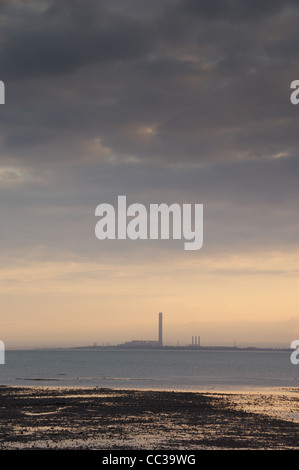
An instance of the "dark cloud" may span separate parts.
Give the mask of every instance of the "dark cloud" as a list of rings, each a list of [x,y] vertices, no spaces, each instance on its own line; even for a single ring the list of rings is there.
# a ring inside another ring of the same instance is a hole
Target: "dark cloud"
[[[233,2],[222,2],[217,7],[216,2],[154,2],[152,11],[145,7],[143,16],[140,4],[134,16],[133,3],[82,1],[47,1],[42,8],[37,8],[38,2],[10,4],[9,12],[2,13],[3,26],[0,59],[3,79],[7,79],[8,96],[15,109],[0,116],[3,132],[3,141],[9,151],[18,154],[23,145],[22,159],[26,158],[27,148],[29,157],[40,161],[44,143],[44,161],[53,144],[52,161],[73,154],[73,147],[97,138],[115,154],[164,162],[195,161],[260,156],[283,153],[293,154],[298,144],[296,114],[289,101],[289,84],[294,79],[297,68],[294,59],[294,47],[288,50],[287,45],[297,40],[297,10],[288,12],[287,7],[293,2],[242,2],[242,8]],[[260,19],[252,31],[252,24],[240,25],[235,16],[248,18],[248,10]],[[216,24],[204,20],[212,13],[211,7],[224,20]],[[199,15],[181,15],[182,8],[191,13],[193,7]],[[288,51],[292,59],[287,63]]]
[[[98,2],[89,0],[83,4],[82,0],[70,2],[65,0],[60,2],[51,2],[48,9],[40,11],[32,8],[23,21],[19,19],[17,26],[9,21],[2,31],[3,40],[0,55],[0,63],[3,78],[8,80],[51,75],[74,72],[79,68],[93,63],[110,62],[121,60],[130,60],[143,54],[147,51],[150,43],[150,37],[145,24],[118,13],[111,13],[100,7]]]
[[[216,19],[232,21],[238,20],[245,21],[245,22],[267,17],[280,12],[288,7],[296,7],[298,3],[294,0],[265,0],[261,1],[257,0],[244,0],[241,2],[237,0],[213,0],[209,1],[201,0],[183,0],[181,3],[183,12],[190,14],[195,14],[205,19]]]
[[[205,203],[208,222],[206,232],[210,246],[247,247],[284,245],[293,246],[298,240],[298,108],[290,103],[290,82],[297,78],[298,9],[295,1],[267,1],[162,1],[112,0],[107,1],[59,0],[39,2],[1,2],[0,67],[1,79],[5,80],[7,103],[0,110],[1,137],[0,142],[0,182],[6,206],[3,216],[7,228],[4,246],[14,243],[8,235],[12,230],[16,246],[43,243],[53,248],[58,246],[78,252],[94,252],[96,242],[93,237],[94,209],[99,202],[108,202],[119,194],[129,194],[140,202],[149,202],[151,198],[171,202],[176,199]],[[16,229],[22,219],[22,233]]]

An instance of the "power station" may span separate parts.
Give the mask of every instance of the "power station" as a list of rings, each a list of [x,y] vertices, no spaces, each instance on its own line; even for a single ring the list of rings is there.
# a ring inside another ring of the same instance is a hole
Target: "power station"
[[[134,340],[128,341],[118,345],[118,347],[131,348],[164,348],[163,341],[163,313],[159,311],[158,318],[158,340]],[[200,336],[192,336],[192,343],[185,347],[189,348],[200,348]]]
[[[158,348],[163,347],[163,313],[159,311],[158,322],[158,339],[157,341],[147,340],[134,340],[126,342],[120,345],[120,346],[128,348],[130,347],[145,348]]]
[[[161,311],[159,314],[159,327],[158,338],[158,342],[160,346],[163,346],[163,315]]]
[[[191,346],[194,347],[200,347],[200,336],[192,336],[192,341]]]

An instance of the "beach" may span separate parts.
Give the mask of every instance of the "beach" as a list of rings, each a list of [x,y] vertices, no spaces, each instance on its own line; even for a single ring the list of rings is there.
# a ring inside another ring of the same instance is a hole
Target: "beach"
[[[99,450],[132,450],[154,449],[177,450],[224,450],[228,449],[277,450],[289,450],[298,449],[299,423],[299,398],[298,389],[267,390],[243,392],[200,392],[141,390],[129,390],[94,387],[90,388],[30,386],[0,386],[0,450],[16,449]]]

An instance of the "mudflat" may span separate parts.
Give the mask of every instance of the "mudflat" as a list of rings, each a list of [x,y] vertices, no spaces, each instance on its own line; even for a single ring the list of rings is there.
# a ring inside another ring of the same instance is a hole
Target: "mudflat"
[[[0,449],[103,449],[107,450],[126,449],[166,449],[170,450],[211,449],[298,449],[299,425],[299,390],[275,392],[234,393],[222,392],[189,392],[109,389],[103,388],[69,388],[33,386],[23,387],[0,386]]]

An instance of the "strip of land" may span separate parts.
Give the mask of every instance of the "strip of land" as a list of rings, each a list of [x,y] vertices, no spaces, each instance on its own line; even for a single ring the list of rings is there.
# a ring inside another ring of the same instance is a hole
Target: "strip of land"
[[[22,387],[0,386],[0,449],[103,449],[107,450],[126,449],[204,450],[209,449],[298,449],[299,430],[298,426],[299,406],[299,397],[298,390],[276,393],[217,393],[129,390],[123,390],[99,388]]]

